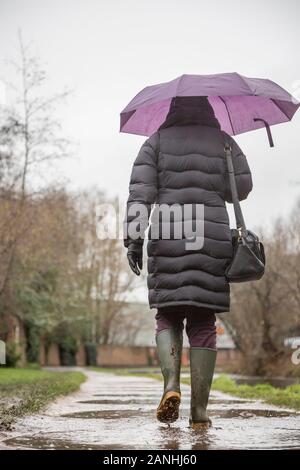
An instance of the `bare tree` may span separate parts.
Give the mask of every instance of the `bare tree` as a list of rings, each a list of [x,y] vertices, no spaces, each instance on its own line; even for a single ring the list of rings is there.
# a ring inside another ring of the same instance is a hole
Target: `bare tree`
[[[51,164],[69,154],[70,145],[68,141],[60,135],[60,123],[54,117],[55,108],[67,95],[67,91],[47,98],[44,94],[44,87],[46,80],[46,75],[41,67],[39,59],[32,54],[30,47],[25,45],[19,32],[19,58],[15,61],[8,62],[13,68],[16,80],[6,84],[11,96],[12,106],[1,109],[0,122],[0,161],[1,167],[0,192],[0,291],[2,306],[2,311],[7,316],[16,314],[14,303],[14,290],[13,273],[18,263],[19,253],[23,248],[23,242],[35,231],[35,221],[33,217],[32,202],[33,198],[42,197],[43,193],[49,185],[49,169]]]
[[[98,204],[106,202],[102,193],[97,191],[83,194],[79,200],[81,217],[81,235],[83,243],[83,247],[79,260],[79,268],[78,277],[80,285],[78,291],[83,293],[90,316],[91,328],[90,339],[95,342],[99,343],[106,344],[112,341],[112,334],[115,324],[117,324],[123,309],[126,304],[128,294],[134,287],[136,282],[134,276],[128,268],[123,246],[120,240],[115,238],[111,239],[109,238],[101,240],[97,237],[97,229],[96,208]],[[110,201],[113,205],[116,202]]]
[[[237,347],[241,351],[243,360],[241,367],[244,372],[259,374],[264,374],[271,370],[272,366],[280,361],[286,353],[284,346],[284,337],[290,332],[300,325],[300,271],[299,267],[300,255],[299,233],[300,222],[299,201],[287,221],[281,218],[276,221],[270,234],[263,236],[266,250],[267,262],[265,276],[259,281],[232,285],[232,295],[231,310],[229,314],[224,315],[224,321],[231,332]]]

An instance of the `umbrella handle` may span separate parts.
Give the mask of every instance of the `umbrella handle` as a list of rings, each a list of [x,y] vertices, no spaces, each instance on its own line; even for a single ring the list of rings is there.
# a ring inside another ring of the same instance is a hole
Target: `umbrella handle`
[[[253,118],[254,121],[259,121],[263,122],[266,128],[269,142],[270,146],[270,147],[274,147],[274,144],[272,136],[270,127],[268,123],[268,122],[261,118]]]

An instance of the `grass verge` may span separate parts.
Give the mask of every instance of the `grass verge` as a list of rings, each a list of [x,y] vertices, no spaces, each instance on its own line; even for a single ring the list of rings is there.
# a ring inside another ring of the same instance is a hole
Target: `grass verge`
[[[85,376],[80,372],[59,372],[30,369],[4,368],[0,367],[0,429],[11,429],[12,425],[17,418],[28,413],[33,413],[38,411],[52,400],[61,395],[65,395],[76,390],[85,380]]]
[[[260,399],[277,406],[292,408],[300,411],[300,385],[298,384],[293,385],[283,388],[278,388],[268,384],[259,384],[255,385],[239,384],[226,375],[221,375],[213,381],[213,389],[236,396],[249,399]]]
[[[238,384],[226,374],[222,374],[213,381],[212,389],[226,393],[235,396],[248,399],[256,399],[263,400],[267,403],[283,407],[287,407],[296,410],[300,410],[300,385],[298,384],[293,385],[283,388],[278,388],[268,384],[249,385],[243,384]],[[124,375],[142,376],[159,380],[163,380],[161,374],[156,373],[152,370],[140,372],[136,371],[130,371],[130,369],[118,369],[94,368],[94,370],[119,374]],[[190,378],[181,378],[182,383],[190,384]]]

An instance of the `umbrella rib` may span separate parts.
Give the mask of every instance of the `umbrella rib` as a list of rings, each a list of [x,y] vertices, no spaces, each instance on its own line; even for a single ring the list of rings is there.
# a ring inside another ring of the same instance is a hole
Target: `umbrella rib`
[[[224,99],[219,95],[219,97],[224,104],[227,112],[230,123],[230,124],[232,128],[233,135],[235,135],[235,131],[234,130],[232,121],[230,115],[227,105]]]
[[[179,78],[176,89],[176,93],[175,97],[176,99],[176,96],[179,90],[179,87],[181,83],[183,75],[182,74]]]
[[[273,98],[270,98],[270,99],[273,103],[282,113],[283,114],[287,117],[290,122],[291,120],[290,118],[281,108],[275,101]]]

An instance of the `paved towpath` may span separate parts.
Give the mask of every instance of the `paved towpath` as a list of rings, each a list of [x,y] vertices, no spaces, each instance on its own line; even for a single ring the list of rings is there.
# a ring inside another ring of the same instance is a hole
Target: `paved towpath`
[[[155,410],[161,396],[162,382],[148,378],[116,375],[109,373],[103,373],[84,370],[88,378],[79,391],[65,397],[59,398],[39,414],[28,416],[18,421],[13,431],[0,434],[0,448],[69,449],[186,449],[198,450],[205,449],[300,449],[300,414],[256,401],[240,399],[217,392],[212,393],[209,406],[210,414],[213,421],[213,428],[199,434],[188,427],[189,403],[190,388],[186,385],[182,386],[182,402],[180,419],[169,427],[156,421]]]

